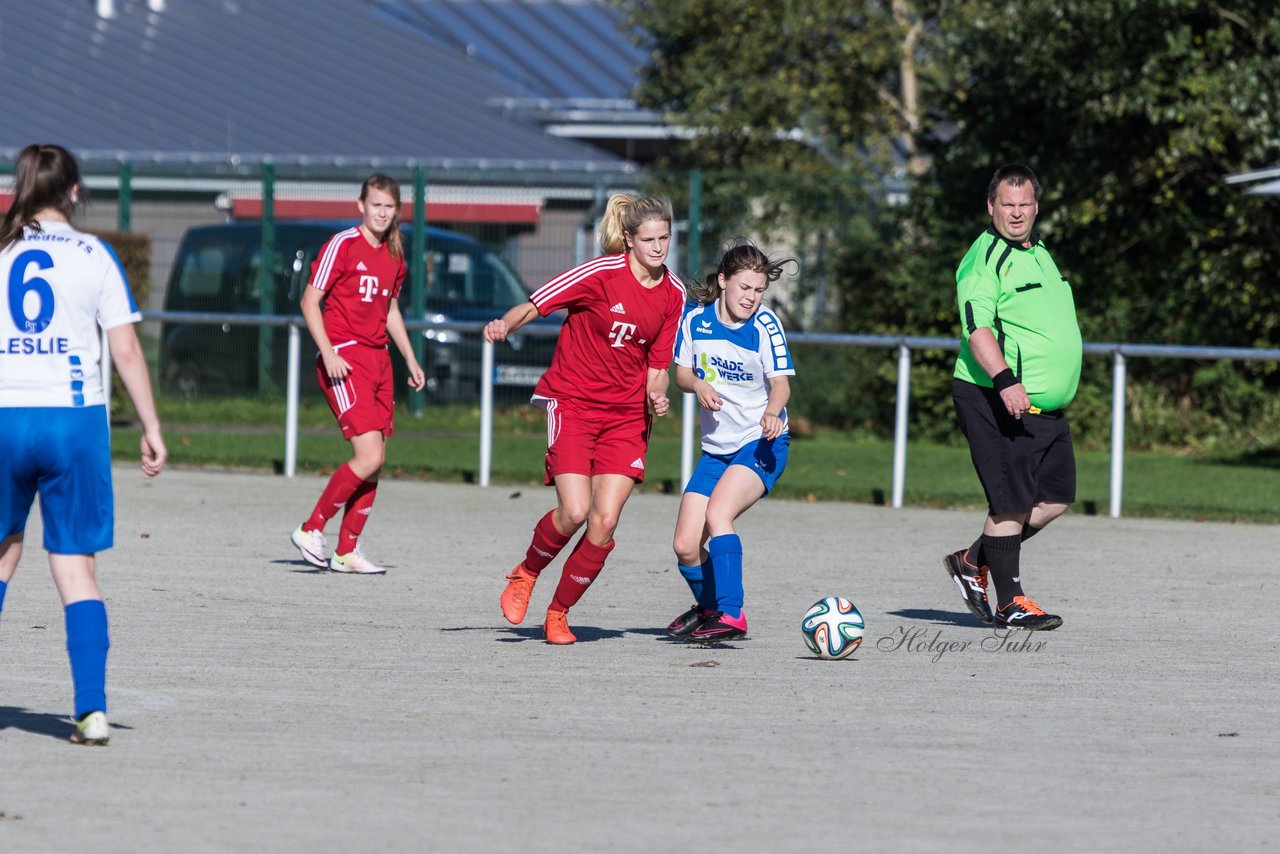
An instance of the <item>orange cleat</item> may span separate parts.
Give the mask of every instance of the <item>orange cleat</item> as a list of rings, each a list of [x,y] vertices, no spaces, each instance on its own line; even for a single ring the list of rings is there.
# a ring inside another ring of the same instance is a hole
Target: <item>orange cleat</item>
[[[504,616],[511,624],[518,624],[522,622],[526,614],[532,590],[537,579],[537,575],[527,570],[522,562],[513,569],[510,575],[505,576],[509,583],[501,595],[500,602]]]
[[[571,632],[567,623],[567,613],[548,609],[544,630],[547,642],[551,644],[564,645],[576,643],[576,638]]]

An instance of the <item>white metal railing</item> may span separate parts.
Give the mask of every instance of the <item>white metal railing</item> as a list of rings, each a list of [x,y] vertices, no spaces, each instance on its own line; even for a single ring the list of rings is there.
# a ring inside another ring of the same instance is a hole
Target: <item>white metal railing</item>
[[[1112,420],[1110,470],[1110,517],[1120,517],[1123,485],[1127,367],[1128,357],[1228,360],[1280,361],[1280,349],[1217,347],[1186,347],[1169,345],[1086,343],[1083,348],[1086,355],[1110,355],[1112,359]],[[959,351],[959,340],[946,338],[815,333],[794,333],[788,336],[789,343],[888,348],[898,352],[893,461],[892,507],[901,508],[905,489],[912,351],[925,350]],[[144,320],[170,323],[219,324],[287,327],[289,331],[287,375],[284,474],[289,477],[296,475],[301,358],[301,332],[306,326],[301,316],[159,312],[144,312]],[[479,485],[487,488],[491,478],[493,419],[494,344],[483,341],[481,355]],[[695,456],[697,402],[694,394],[682,394],[681,485],[689,481]],[[482,323],[435,323],[405,320],[409,332],[436,329],[479,334]],[[520,335],[557,336],[559,327],[543,329],[530,325],[521,329]],[[104,377],[109,375],[110,357],[103,335]]]

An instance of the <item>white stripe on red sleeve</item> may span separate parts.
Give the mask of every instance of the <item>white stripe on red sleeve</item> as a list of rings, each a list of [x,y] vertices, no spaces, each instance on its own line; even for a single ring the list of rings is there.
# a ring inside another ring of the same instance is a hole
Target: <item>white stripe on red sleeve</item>
[[[550,280],[532,294],[530,299],[537,307],[550,300],[569,288],[597,273],[621,267],[627,263],[625,254],[610,256],[604,256],[582,264]]]
[[[323,291],[328,288],[334,265],[339,254],[341,243],[359,234],[358,228],[354,227],[335,235],[326,247],[311,286]]]

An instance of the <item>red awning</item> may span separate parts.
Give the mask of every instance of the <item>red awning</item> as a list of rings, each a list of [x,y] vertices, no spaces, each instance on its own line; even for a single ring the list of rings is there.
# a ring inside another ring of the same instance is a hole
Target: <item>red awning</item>
[[[427,203],[427,222],[490,223],[536,225],[540,218],[540,205],[528,203],[437,202]],[[315,200],[276,198],[274,202],[274,216],[278,219],[357,219],[358,215],[355,200]],[[232,197],[232,213],[235,218],[257,219],[262,215],[262,199],[257,197]],[[413,202],[403,202],[401,214],[402,221],[410,221],[414,213]]]
[[[540,221],[540,205],[531,203],[442,202],[429,202],[427,208],[427,222],[468,223],[489,223],[535,225]],[[277,219],[358,219],[358,214],[354,200],[312,200],[277,198],[274,204],[274,214]],[[262,211],[262,199],[255,197],[232,197],[232,213],[235,218],[259,219]],[[13,200],[12,193],[0,192],[0,213],[7,212]],[[414,204],[406,201],[402,206],[401,220],[408,221],[413,217]]]

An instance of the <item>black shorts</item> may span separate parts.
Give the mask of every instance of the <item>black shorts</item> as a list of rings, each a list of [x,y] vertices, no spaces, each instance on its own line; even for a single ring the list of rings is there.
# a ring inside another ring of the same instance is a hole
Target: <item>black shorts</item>
[[[1027,414],[1020,420],[1009,415],[997,392],[957,379],[953,384],[953,400],[959,425],[969,444],[973,463],[987,498],[990,513],[995,515],[1028,513],[1039,502],[1071,504],[1075,501],[1076,465],[1068,421],[1061,411],[1039,415]]]

